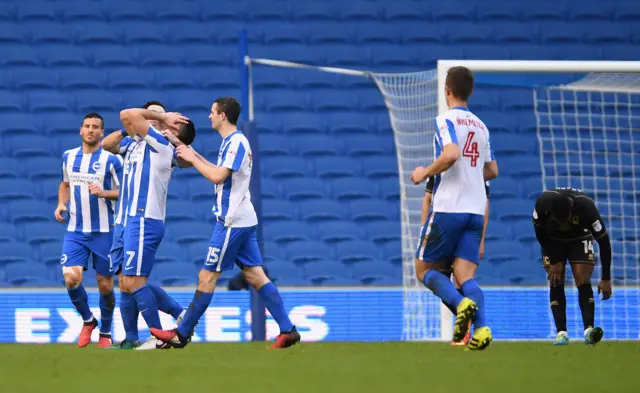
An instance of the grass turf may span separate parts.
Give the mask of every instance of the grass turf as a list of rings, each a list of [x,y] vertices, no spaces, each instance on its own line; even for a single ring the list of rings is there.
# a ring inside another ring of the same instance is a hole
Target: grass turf
[[[421,392],[435,393],[460,391],[473,393],[532,392],[538,393],[639,392],[640,342],[604,342],[593,348],[576,341],[567,347],[555,347],[547,343],[494,343],[484,352],[469,352],[440,343],[387,342],[383,343],[304,343],[287,350],[266,350],[264,343],[194,344],[183,350],[149,351],[105,351],[92,347],[81,349],[68,345],[0,345],[0,391],[18,393],[133,392],[236,393],[289,393],[379,392],[390,393]]]

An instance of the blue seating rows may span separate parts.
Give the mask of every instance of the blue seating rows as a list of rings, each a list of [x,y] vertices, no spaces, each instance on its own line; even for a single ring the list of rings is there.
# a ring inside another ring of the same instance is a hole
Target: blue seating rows
[[[199,132],[194,147],[208,157],[215,157],[221,141],[207,120],[212,98],[223,95],[240,96],[238,31],[245,27],[251,55],[320,65],[399,72],[432,68],[442,58],[483,59],[638,60],[640,9],[631,1],[564,0],[535,2],[502,0],[472,1],[353,1],[345,2],[201,1],[0,1],[0,178],[0,284],[17,286],[60,285],[62,278],[58,263],[64,227],[53,220],[62,151],[78,145],[80,120],[86,112],[97,111],[104,115],[107,133],[120,128],[119,110],[156,99],[194,119]],[[253,67],[253,81],[257,126],[260,136],[264,258],[274,279],[284,285],[399,285],[401,281],[400,194],[394,138],[384,100],[370,79],[299,70]],[[537,140],[532,88],[490,83],[480,78],[470,106],[489,126],[493,136],[492,145],[500,163],[501,176],[492,183],[492,202],[485,257],[478,275],[484,284],[528,285],[545,283],[529,215],[542,186],[542,170],[562,180],[579,169],[585,174],[584,189],[609,202],[600,209],[609,218],[615,256],[635,255],[636,223],[622,217],[635,216],[634,204],[640,184],[633,176],[639,143],[610,144],[597,137],[616,124],[604,117],[591,117],[588,122],[552,115],[540,120],[541,140]],[[213,222],[211,212],[213,186],[192,170],[175,170],[168,197],[166,238],[158,254],[158,266],[151,278],[167,285],[192,285],[205,253]],[[556,146],[548,135],[550,128],[565,124],[588,130],[597,138],[592,141],[569,140],[566,146]],[[539,160],[540,146],[596,151],[591,157],[581,156],[583,166],[576,168],[572,154]],[[612,109],[584,99],[582,106],[609,113]],[[551,106],[571,113],[577,107],[558,101]],[[619,160],[608,154],[606,167],[603,152],[623,149]],[[625,278],[639,279],[631,270]],[[89,286],[96,280],[87,274]],[[631,116],[629,127],[637,126]]]

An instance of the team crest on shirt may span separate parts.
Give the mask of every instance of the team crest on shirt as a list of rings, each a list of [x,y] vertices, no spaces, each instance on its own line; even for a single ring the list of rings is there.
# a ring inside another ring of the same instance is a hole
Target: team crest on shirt
[[[97,172],[98,171],[101,169],[102,165],[99,161],[97,161],[93,163],[92,168],[93,170]]]
[[[64,265],[66,262],[68,258],[66,254],[62,254],[62,256],[60,260],[60,264]]]

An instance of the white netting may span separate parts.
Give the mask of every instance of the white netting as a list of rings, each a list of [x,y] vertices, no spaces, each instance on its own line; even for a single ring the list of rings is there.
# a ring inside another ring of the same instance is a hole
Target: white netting
[[[415,278],[415,252],[421,225],[421,206],[424,195],[425,184],[415,186],[409,179],[412,170],[418,166],[424,166],[432,162],[434,157],[433,142],[435,131],[434,120],[438,113],[437,80],[436,70],[422,72],[402,74],[376,74],[372,75],[385,100],[394,133],[400,179],[401,197],[402,247],[403,269],[404,309],[403,340],[424,340],[439,339],[441,322],[440,301]]]
[[[576,82],[567,85],[534,89],[534,96],[543,174],[543,184],[545,188],[569,186],[581,189],[595,200],[606,224],[612,241],[613,255],[612,277],[614,286],[614,298],[605,304],[596,304],[596,322],[605,328],[606,337],[617,339],[638,339],[640,335],[639,323],[640,315],[638,283],[640,279],[639,205],[640,188],[640,74],[614,74],[600,73],[590,75]],[[572,336],[581,335],[583,327],[577,301],[568,300],[568,327]],[[598,263],[594,275],[594,285],[600,277],[600,267]]]

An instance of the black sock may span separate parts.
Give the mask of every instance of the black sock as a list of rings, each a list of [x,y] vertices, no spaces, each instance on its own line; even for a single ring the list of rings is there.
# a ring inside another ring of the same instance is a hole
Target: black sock
[[[578,286],[579,302],[579,306],[581,310],[584,328],[585,329],[594,326],[595,304],[593,296],[593,290],[590,284],[585,284]]]
[[[565,294],[564,285],[559,285],[557,286],[551,285],[550,290],[550,300],[551,308],[555,323],[557,331],[567,331],[566,322],[566,298]]]

